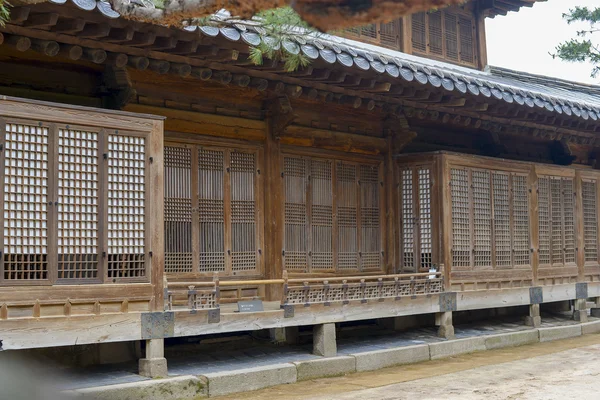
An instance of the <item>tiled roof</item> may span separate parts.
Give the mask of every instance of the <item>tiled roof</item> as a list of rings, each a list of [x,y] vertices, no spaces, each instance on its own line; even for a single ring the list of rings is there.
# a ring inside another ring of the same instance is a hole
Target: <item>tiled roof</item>
[[[301,52],[310,59],[315,60],[319,59],[325,62],[376,74],[384,74],[392,78],[410,82],[415,81],[425,86],[440,88],[459,94],[466,94],[486,98],[491,98],[511,104],[517,104],[524,107],[545,109],[550,112],[596,121],[600,120],[600,87],[579,84],[498,68],[492,68],[482,71],[408,54],[326,34],[301,34],[281,44],[288,51],[296,54]],[[257,21],[226,21],[221,27],[211,26],[188,26],[181,29],[210,37],[221,36],[233,42],[242,41],[249,45],[256,46],[263,41],[271,40]],[[56,4],[63,4],[70,1],[79,8],[90,11],[96,9],[108,18],[118,18],[119,14],[105,0],[48,0]],[[219,19],[227,14],[217,13],[214,18]],[[133,3],[144,4],[139,0],[129,0]]]

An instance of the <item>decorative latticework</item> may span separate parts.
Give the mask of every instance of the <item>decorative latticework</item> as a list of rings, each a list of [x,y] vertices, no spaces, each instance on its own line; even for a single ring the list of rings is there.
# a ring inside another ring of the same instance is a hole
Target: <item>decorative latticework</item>
[[[392,21],[384,23],[375,23],[362,26],[347,28],[333,33],[342,36],[367,42],[373,43],[398,50],[400,49],[401,23],[400,18]]]
[[[47,127],[11,123],[5,125],[4,158],[4,225],[3,229],[4,241],[3,279],[10,281],[31,281],[48,279],[48,190],[49,132]]]
[[[428,14],[428,28],[429,50],[431,54],[439,55],[443,55],[443,40],[442,17],[442,11],[436,11]]]
[[[192,273],[192,207],[191,184],[191,159],[192,153],[190,148],[165,146],[164,151],[164,195],[165,243],[165,273]]]
[[[513,237],[512,243],[513,251],[513,264],[516,266],[527,266],[531,264],[530,255],[531,251],[530,236],[529,201],[527,182],[527,176],[521,175],[512,175],[512,195]]]
[[[470,216],[469,185],[469,172],[464,169],[451,168],[451,187],[452,231],[452,265],[458,267],[469,267],[471,264],[471,239]]]
[[[333,162],[330,160],[321,160],[313,159],[310,164],[311,222],[311,271],[325,271],[334,270],[333,257],[333,199],[332,174]]]
[[[575,223],[575,196],[573,179],[563,179],[562,182],[563,208],[563,218],[564,240],[564,251],[565,263],[576,263]]]
[[[539,177],[538,182],[539,189],[538,198],[538,208],[540,251],[540,265],[548,265],[560,266],[576,263],[575,226],[575,202],[574,183],[572,178],[548,177]]]
[[[474,51],[474,24],[472,19],[461,15],[459,18],[460,58],[461,63],[462,62],[471,64],[475,62]]]
[[[225,272],[225,232],[224,209],[224,151],[205,148],[199,148],[198,153],[198,207],[200,251],[199,256],[199,272]]]
[[[98,153],[99,149],[98,136],[97,132],[67,129],[58,129],[58,213],[57,217],[58,229],[57,234],[58,254],[57,275],[58,279],[97,279],[99,254],[98,247],[98,226],[99,216],[98,212],[99,188]]]
[[[433,250],[432,235],[431,192],[431,183],[430,168],[419,168],[417,171],[418,175],[419,205],[419,246],[420,268],[422,270],[428,270],[433,267],[432,250]]]
[[[547,265],[551,264],[551,217],[550,208],[550,178],[544,177],[540,177],[538,180],[538,212],[539,230],[538,228],[539,236],[539,263],[542,265]]]
[[[472,65],[476,64],[475,41],[475,21],[472,14],[453,8],[423,13],[419,13],[411,15],[412,27],[412,52],[425,54],[459,63]]]
[[[305,159],[300,157],[285,156],[283,161],[284,181],[285,209],[285,222],[284,245],[285,251],[284,264],[286,269],[294,271],[306,271],[308,268],[307,217],[307,200],[306,195],[307,181],[307,163]]]
[[[512,266],[511,251],[510,205],[509,194],[509,176],[507,173],[493,172],[492,177],[494,212],[493,220],[494,224],[495,263],[497,267],[508,267]]]
[[[491,222],[492,218],[491,207],[490,184],[490,171],[472,170],[472,180],[473,216],[474,246],[473,250],[474,266],[479,267],[492,266],[491,257],[492,244],[491,235],[492,231]]]
[[[351,281],[346,281],[342,284],[330,284],[326,282],[314,284],[305,283],[301,285],[288,284],[285,288],[283,303],[288,305],[299,304],[309,305],[314,304],[322,304],[358,302],[366,302],[370,300],[399,299],[405,296],[429,295],[444,292],[443,278],[437,275],[433,277],[411,276],[400,279],[383,277],[375,281],[359,281],[355,278]]]
[[[410,169],[405,169],[401,171],[401,196],[402,240],[403,257],[402,264],[404,270],[408,272],[415,272],[415,259],[414,255],[415,251],[415,221],[414,204],[413,181],[413,171]]]
[[[336,186],[338,238],[338,268],[342,270],[357,270],[359,267],[358,252],[358,231],[357,220],[358,208],[356,192],[357,188],[357,171],[355,165],[338,162],[336,169],[337,179]]]
[[[457,30],[457,16],[454,14],[449,12],[445,12],[444,19],[444,34],[446,49],[446,57],[451,60],[455,61],[459,61],[458,39]]]
[[[374,38],[372,39],[377,38],[377,25],[375,24],[367,24],[369,25],[362,26],[361,29],[361,37]]]
[[[256,196],[255,192],[256,154],[239,152],[235,151],[230,153],[231,205],[231,245],[232,271],[257,271],[256,220]]]
[[[380,199],[380,187],[379,168],[375,165],[363,165],[359,165],[360,181],[360,221],[361,227],[360,250],[361,270],[377,269],[381,269],[381,223],[380,210],[381,206]]]
[[[108,278],[136,278],[145,277],[146,273],[145,248],[145,179],[146,170],[145,163],[146,141],[144,137],[117,135],[108,135],[108,142]]]
[[[397,48],[399,44],[399,39],[401,30],[400,29],[400,20],[395,20],[397,21],[393,21],[386,23],[380,23],[380,38],[381,44],[390,46],[391,47]]]
[[[411,16],[412,36],[412,48],[416,51],[425,53],[427,50],[426,23],[426,13],[416,13]]]
[[[597,192],[596,181],[583,180],[582,185],[583,215],[584,241],[584,254],[585,262],[589,262],[598,263],[598,227]]]

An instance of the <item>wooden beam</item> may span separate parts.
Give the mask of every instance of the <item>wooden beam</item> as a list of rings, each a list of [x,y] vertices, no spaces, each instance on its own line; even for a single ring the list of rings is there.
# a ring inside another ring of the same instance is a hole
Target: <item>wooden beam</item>
[[[58,43],[54,41],[38,40],[34,40],[31,45],[32,49],[45,55],[51,57],[53,57],[57,55],[60,49],[60,47]]]
[[[374,137],[320,129],[296,125],[291,125],[286,127],[280,139],[282,144],[286,144],[313,147],[319,147],[327,149],[364,154],[384,154],[387,148],[387,143],[385,139]]]
[[[36,14],[29,17],[23,24],[23,26],[28,27],[42,28],[43,27],[50,27],[56,25],[58,21],[59,17],[59,13],[46,13],[44,14]]]
[[[109,24],[105,23],[101,23],[97,24],[86,24],[84,28],[77,36],[80,38],[85,38],[94,39],[103,38],[109,35],[111,28]]]
[[[76,18],[74,19],[65,19],[61,20],[54,26],[51,29],[52,32],[63,33],[67,33],[72,34],[80,32],[85,28],[86,22],[83,18]]]

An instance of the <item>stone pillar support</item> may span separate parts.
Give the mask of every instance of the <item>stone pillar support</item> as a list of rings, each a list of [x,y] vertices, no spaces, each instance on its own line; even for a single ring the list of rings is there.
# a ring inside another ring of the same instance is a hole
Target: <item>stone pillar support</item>
[[[446,339],[452,339],[455,337],[453,323],[452,315],[452,311],[447,311],[436,314],[435,323],[438,328],[438,336],[442,337]]]
[[[150,339],[146,341],[146,351],[145,358],[139,359],[139,374],[143,376],[154,378],[164,377],[168,377],[167,361],[164,355],[164,339]]]
[[[334,323],[326,323],[328,324],[315,325],[313,329],[313,354],[320,356],[327,357],[333,357],[337,355],[336,332]]]
[[[600,297],[596,297],[595,299],[594,297],[594,305],[591,309],[591,316],[596,317],[600,317]]]
[[[587,308],[587,300],[585,299],[576,299],[574,303],[573,319],[576,321],[581,322],[583,323],[588,321]]]
[[[525,324],[529,326],[531,326],[535,328],[539,328],[541,326],[540,305],[538,304],[531,304],[529,307],[529,315],[525,317]]]

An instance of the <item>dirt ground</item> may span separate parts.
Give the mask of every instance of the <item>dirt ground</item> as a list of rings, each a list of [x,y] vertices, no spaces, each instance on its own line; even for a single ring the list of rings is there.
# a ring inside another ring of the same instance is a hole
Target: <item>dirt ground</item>
[[[243,399],[248,400],[264,400],[276,398],[280,400],[297,400],[301,399],[322,400],[330,399],[343,400],[393,400],[400,399],[497,400],[522,399],[529,400],[600,399],[600,335],[590,335],[572,339],[476,353],[447,359],[391,368],[365,373],[358,373],[336,378],[314,380],[219,398],[223,400]]]

